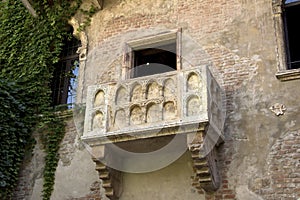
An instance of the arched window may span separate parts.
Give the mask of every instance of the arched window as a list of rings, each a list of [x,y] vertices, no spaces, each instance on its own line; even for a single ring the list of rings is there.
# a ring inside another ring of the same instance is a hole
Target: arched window
[[[72,108],[73,104],[75,103],[76,89],[77,84],[76,79],[78,75],[79,67],[79,56],[76,52],[81,45],[80,41],[76,39],[73,35],[71,38],[65,38],[64,43],[63,49],[61,53],[59,62],[56,64],[51,84],[52,96],[52,102],[53,106],[64,104],[68,104],[68,108]],[[70,28],[70,35],[72,35],[72,28]]]

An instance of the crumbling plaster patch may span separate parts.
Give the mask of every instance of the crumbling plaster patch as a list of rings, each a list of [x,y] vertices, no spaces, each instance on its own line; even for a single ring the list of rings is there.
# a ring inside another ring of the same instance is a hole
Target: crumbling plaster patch
[[[95,169],[95,165],[92,160],[89,153],[85,150],[78,150],[78,149],[74,152],[74,156],[72,160],[70,165],[64,167],[60,161],[57,167],[55,175],[55,181],[54,190],[51,197],[52,200],[59,200],[63,199],[74,198],[84,196],[84,194],[88,194],[90,191],[89,189],[91,184],[96,181],[99,181],[97,173]],[[84,178],[80,175],[84,174]]]

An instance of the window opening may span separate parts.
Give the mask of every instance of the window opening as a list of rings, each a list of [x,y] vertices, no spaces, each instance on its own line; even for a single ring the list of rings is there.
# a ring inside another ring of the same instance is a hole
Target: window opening
[[[61,53],[59,62],[57,63],[55,67],[51,84],[52,96],[52,102],[53,106],[64,104],[68,104],[68,108],[72,108],[75,101],[76,90],[77,84],[76,77],[78,76],[79,66],[79,56],[76,52],[81,45],[80,41],[76,39],[76,38],[72,36],[71,38],[65,38],[63,48]],[[72,31],[71,30],[69,35],[72,35]]]
[[[156,74],[163,73],[176,70],[176,42],[175,42],[168,44],[151,48],[149,48],[138,50],[133,51],[134,62],[133,64],[134,69],[133,78],[138,77],[146,76]]]
[[[76,102],[76,95],[77,83],[77,79],[79,72],[79,61],[78,59],[74,61],[72,65],[71,74],[69,82],[68,92],[67,99],[68,108],[72,108],[73,107],[75,102]]]
[[[286,4],[297,2],[300,0],[286,0],[285,3]]]
[[[296,69],[300,68],[300,30],[298,26],[299,22],[300,14],[300,1],[298,0],[286,0],[284,6],[284,13],[283,18],[284,16],[285,32],[286,45],[287,59],[288,69]]]

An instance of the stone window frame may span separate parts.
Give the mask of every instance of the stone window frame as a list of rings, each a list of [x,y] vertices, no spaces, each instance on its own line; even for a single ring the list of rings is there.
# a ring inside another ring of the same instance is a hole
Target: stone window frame
[[[287,55],[286,45],[285,32],[283,16],[283,12],[284,0],[273,0],[272,3],[273,13],[274,23],[276,42],[277,67],[278,72],[277,70],[276,76],[279,80],[284,81],[299,79],[300,79],[300,68],[298,69],[288,69],[287,59],[286,55]]]
[[[181,29],[177,29],[179,30],[172,30],[168,32],[159,33],[155,35],[147,36],[142,38],[129,41],[128,40],[125,44],[125,48],[123,64],[121,75],[121,79],[123,80],[132,79],[132,74],[128,72],[134,67],[134,51],[138,50],[142,50],[147,48],[151,48],[159,46],[173,40],[176,42],[176,70],[179,71],[182,69],[181,53],[181,43],[182,33]]]

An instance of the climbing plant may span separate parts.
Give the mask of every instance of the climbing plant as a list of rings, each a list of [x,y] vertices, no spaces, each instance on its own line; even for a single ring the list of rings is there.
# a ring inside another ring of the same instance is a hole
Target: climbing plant
[[[51,193],[52,193],[55,179],[55,173],[57,165],[59,158],[58,149],[59,151],[59,145],[62,140],[64,136],[65,130],[64,121],[58,117],[55,113],[50,111],[48,112],[44,112],[44,114],[42,122],[40,123],[40,127],[39,131],[43,132],[42,139],[43,141],[46,154],[45,161],[44,177],[43,192],[43,199],[45,200],[50,199]]]
[[[32,142],[30,134],[37,118],[33,115],[34,111],[31,106],[34,102],[32,100],[30,96],[26,91],[21,84],[17,84],[14,82],[10,82],[5,79],[0,79],[0,122],[1,120],[0,129],[0,133],[1,137],[0,144],[0,155],[1,159],[0,166],[0,199],[9,199],[11,191],[14,187],[17,180],[18,171],[26,148],[29,147]]]
[[[64,125],[62,120],[58,118],[51,106],[50,95],[51,94],[50,85],[55,64],[58,62],[60,53],[63,45],[63,40],[68,34],[66,29],[68,20],[75,14],[81,4],[81,0],[34,0],[28,1],[34,10],[36,15],[31,14],[23,4],[21,0],[6,0],[0,2],[0,114],[0,154],[1,158],[0,165],[0,199],[11,199],[12,192],[16,184],[19,168],[26,149],[33,145],[31,135],[33,130],[39,130],[44,139],[45,150],[47,154],[45,161],[43,199],[49,199],[53,188],[55,171],[58,160],[58,153],[59,143],[63,137],[64,133]]]

